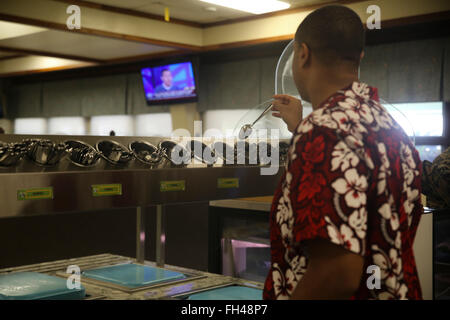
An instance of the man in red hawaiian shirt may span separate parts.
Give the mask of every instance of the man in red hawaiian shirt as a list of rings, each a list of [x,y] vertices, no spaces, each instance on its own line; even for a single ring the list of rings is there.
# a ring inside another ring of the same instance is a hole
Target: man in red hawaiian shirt
[[[422,299],[413,252],[413,242],[423,208],[420,201],[420,178],[422,169],[418,154],[408,137],[379,102],[377,89],[360,82],[358,78],[359,62],[363,56],[364,30],[361,20],[355,12],[343,6],[327,6],[310,13],[300,25],[296,33],[293,66],[294,81],[301,96],[313,104],[313,112],[301,121],[301,102],[293,97],[283,95],[275,96],[274,115],[282,118],[294,134],[284,175],[275,194],[271,212],[271,268],[265,283],[264,299]]]

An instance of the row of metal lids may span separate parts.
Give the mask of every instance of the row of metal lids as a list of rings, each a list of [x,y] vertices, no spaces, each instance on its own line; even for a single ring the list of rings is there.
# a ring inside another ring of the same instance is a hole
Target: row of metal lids
[[[267,142],[251,143],[243,141],[231,145],[221,141],[217,141],[209,146],[198,140],[191,140],[183,144],[168,140],[163,140],[156,146],[146,141],[135,141],[129,144],[128,148],[114,140],[102,140],[96,143],[95,148],[87,143],[81,141],[69,140],[58,144],[46,139],[26,139],[19,143],[0,143],[0,166],[7,167],[16,165],[21,159],[26,158],[41,166],[53,166],[57,164],[67,155],[70,161],[78,166],[85,167],[95,166],[101,157],[109,163],[118,166],[124,166],[135,157],[141,163],[152,166],[159,165],[165,166],[182,165],[187,163],[194,158],[208,165],[212,165],[221,157],[226,163],[230,157],[234,159],[243,158],[243,164],[267,164],[274,148],[278,148],[281,160],[287,152],[287,143],[281,143],[276,147]],[[252,149],[265,150],[266,157],[261,157],[261,152],[257,152],[254,161],[250,161],[250,153]],[[175,159],[174,154],[179,156]]]

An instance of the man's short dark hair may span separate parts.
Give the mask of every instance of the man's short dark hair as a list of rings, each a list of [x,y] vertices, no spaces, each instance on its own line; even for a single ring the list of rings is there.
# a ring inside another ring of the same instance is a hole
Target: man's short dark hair
[[[167,68],[163,68],[165,69],[162,69],[161,73],[161,77],[164,73],[165,72],[169,72],[171,71]]]
[[[296,32],[295,39],[299,44],[304,43],[308,46],[313,54],[318,57],[321,62],[326,63],[339,63],[339,61],[350,61],[359,64],[361,52],[363,51],[365,40],[365,33],[363,24],[356,12],[344,6],[336,5],[330,5],[318,9],[309,14],[302,22],[299,26]]]

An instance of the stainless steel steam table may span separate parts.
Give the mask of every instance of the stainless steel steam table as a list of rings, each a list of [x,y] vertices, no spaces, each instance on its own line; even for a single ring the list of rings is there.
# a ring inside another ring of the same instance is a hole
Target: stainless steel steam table
[[[7,217],[116,208],[136,208],[137,223],[136,228],[136,257],[138,262],[144,262],[145,236],[143,206],[157,206],[156,264],[164,267],[165,236],[164,219],[164,209],[167,204],[180,203],[272,195],[283,169],[280,167],[276,175],[261,175],[261,165],[225,165],[218,163],[211,165],[196,163],[182,167],[146,165],[134,158],[125,165],[119,166],[110,163],[101,157],[92,167],[79,167],[72,162],[65,156],[56,166],[40,166],[27,159],[21,160],[17,165],[0,169],[0,218]],[[162,141],[168,139],[153,137],[110,137],[88,136],[56,136],[0,135],[0,142],[20,142],[26,139],[48,139],[56,143],[63,142],[68,140],[81,141],[92,146],[103,140],[111,140],[127,147],[134,141],[143,141],[156,146]]]

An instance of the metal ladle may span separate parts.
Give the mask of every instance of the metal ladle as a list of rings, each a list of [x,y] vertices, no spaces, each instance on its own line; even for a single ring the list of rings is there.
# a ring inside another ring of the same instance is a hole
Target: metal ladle
[[[246,124],[242,126],[239,132],[239,138],[242,140],[246,139],[251,135],[253,130],[253,126],[264,116],[272,109],[273,105],[274,104],[270,104],[255,121],[251,124]]]

